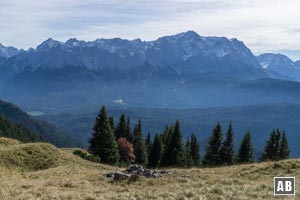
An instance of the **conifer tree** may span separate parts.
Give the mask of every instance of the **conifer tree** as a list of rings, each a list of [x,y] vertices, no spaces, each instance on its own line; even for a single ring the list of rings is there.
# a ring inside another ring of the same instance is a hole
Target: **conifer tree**
[[[222,129],[220,123],[218,122],[212,132],[212,136],[210,138],[205,150],[205,155],[203,159],[203,164],[206,165],[212,166],[219,165],[221,162],[221,158],[220,153],[222,142]]]
[[[185,145],[185,157],[186,161],[184,162],[186,162],[186,166],[189,167],[193,166],[195,165],[194,161],[192,157],[191,147],[191,143],[189,138],[188,137]]]
[[[122,114],[119,119],[119,121],[115,131],[116,139],[118,139],[122,137],[124,137],[128,139],[126,136],[127,130],[128,132],[127,127],[126,117],[125,114]]]
[[[162,137],[160,135],[156,134],[153,141],[152,148],[150,150],[148,164],[149,167],[154,168],[159,166],[162,154],[163,146],[162,141]]]
[[[95,123],[93,129],[92,137],[89,142],[90,144],[89,150],[95,155],[100,157],[101,158],[101,162],[109,164],[116,164],[119,160],[119,154],[117,146],[116,139],[112,131],[108,116],[106,111],[105,106],[103,106],[95,121]]]
[[[126,130],[126,132],[125,137],[126,137],[128,141],[132,142],[133,140],[133,138],[130,125],[130,119],[131,118],[127,117]]]
[[[171,164],[171,159],[170,155],[172,151],[172,148],[170,143],[174,132],[174,128],[173,126],[169,127],[167,125],[162,135],[163,149],[163,153],[162,158],[160,164],[162,166],[170,166]]]
[[[169,149],[170,155],[169,153],[170,160],[168,161],[170,161],[169,165],[172,166],[184,166],[185,164],[185,159],[184,157],[185,155],[182,142],[182,137],[179,120],[177,120],[175,124],[173,133],[172,133],[169,145]]]
[[[133,133],[133,137],[134,153],[136,157],[135,162],[139,164],[146,164],[147,159],[147,155],[145,143],[143,136],[141,120],[139,120],[137,124],[135,126]]]
[[[290,154],[290,151],[288,143],[288,139],[287,139],[285,131],[282,131],[282,135],[280,143],[280,153],[279,155],[280,159],[288,159]]]
[[[145,145],[147,146],[151,145],[152,141],[151,140],[151,136],[150,132],[148,132],[145,140]]]
[[[162,135],[162,139],[163,145],[167,145],[167,143],[168,143],[170,139],[170,135],[171,131],[169,131],[173,128],[171,126],[170,129],[168,125],[167,125],[164,130],[164,131]]]
[[[238,159],[239,163],[249,163],[254,162],[253,152],[253,148],[251,134],[250,132],[247,132],[244,136],[240,145],[240,146],[238,154]]]
[[[191,136],[190,153],[193,160],[195,166],[199,166],[201,161],[200,154],[200,143],[197,139],[196,135],[192,134]]]
[[[109,121],[111,128],[113,132],[114,134],[115,132],[114,118],[113,117],[109,117]]]
[[[152,145],[151,136],[150,132],[148,132],[148,133],[145,140],[145,144],[147,152],[147,155],[149,155],[151,150]]]
[[[221,160],[222,164],[226,164],[230,165],[234,163],[234,134],[232,126],[232,124],[230,123],[227,131],[225,140],[223,142],[220,153],[221,153]]]
[[[261,156],[261,159],[259,159],[263,161],[268,160],[278,160],[280,157],[280,143],[281,133],[279,129],[274,129],[271,133],[269,138],[264,148],[264,150]]]

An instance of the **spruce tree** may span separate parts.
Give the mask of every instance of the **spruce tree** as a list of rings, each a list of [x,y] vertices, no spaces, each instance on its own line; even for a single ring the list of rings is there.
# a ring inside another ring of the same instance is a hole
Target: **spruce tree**
[[[210,138],[205,150],[205,155],[203,159],[203,164],[206,165],[212,166],[219,165],[221,162],[221,158],[220,153],[222,142],[222,129],[220,123],[218,122],[212,132],[212,136]]]
[[[174,130],[171,136],[169,147],[170,147],[169,152],[170,152],[169,157],[170,157],[169,164],[171,166],[184,166],[185,164],[185,159],[184,157],[185,155],[182,142],[182,137],[179,120],[177,120],[174,127]]]
[[[194,161],[192,157],[191,148],[191,143],[189,138],[188,137],[185,145],[185,153],[186,165],[187,167],[191,167],[195,165]]]
[[[150,132],[148,132],[145,140],[145,145],[147,146],[151,145],[152,141],[151,140],[151,136]]]
[[[253,152],[253,148],[251,134],[250,132],[247,132],[244,136],[240,145],[240,146],[238,154],[238,159],[239,163],[250,163],[254,162]]]
[[[137,124],[135,126],[133,133],[133,137],[134,153],[136,157],[135,162],[139,164],[146,164],[147,160],[147,155],[145,143],[143,136],[141,120],[139,120]]]
[[[147,152],[147,156],[148,154],[149,156],[150,152],[152,146],[151,135],[149,131],[148,133],[145,140],[145,144]]]
[[[280,157],[280,143],[281,133],[279,129],[274,129],[271,133],[269,138],[265,145],[264,150],[262,154],[260,159],[261,161],[270,160],[278,160]]]
[[[124,137],[128,139],[126,136],[127,130],[128,132],[127,128],[127,125],[126,118],[125,114],[122,114],[119,119],[119,121],[115,131],[116,139],[118,139],[122,137]]]
[[[133,138],[130,125],[130,119],[131,118],[127,117],[126,130],[126,132],[125,137],[126,137],[128,141],[132,142],[133,140]]]
[[[115,131],[114,118],[113,117],[109,117],[109,122],[112,130],[115,135]]]
[[[163,149],[163,153],[162,158],[160,164],[162,166],[170,166],[171,164],[171,158],[170,156],[172,152],[171,139],[173,135],[174,131],[174,127],[173,126],[169,127],[167,125],[162,135]]]
[[[106,110],[104,105],[96,118],[95,123],[93,129],[92,137],[89,142],[90,144],[89,150],[95,155],[100,157],[101,161],[101,162],[109,164],[116,164],[119,160],[119,154],[115,136],[114,135],[112,131],[108,116]]]
[[[162,154],[163,146],[162,141],[162,137],[160,135],[156,134],[153,141],[152,147],[149,154],[148,165],[149,167],[154,168],[159,166]]]
[[[162,135],[162,139],[163,145],[167,145],[170,139],[170,135],[172,127],[168,128],[170,127],[167,125],[164,130],[163,134]]]
[[[227,131],[225,140],[223,142],[220,153],[221,153],[221,160],[222,164],[225,164],[230,165],[234,163],[234,134],[232,126],[232,124],[230,123]]]
[[[190,153],[193,160],[195,166],[199,166],[201,161],[200,154],[200,143],[197,139],[196,135],[192,134],[191,136]]]
[[[290,154],[290,151],[288,143],[288,139],[287,139],[285,131],[282,131],[282,135],[280,143],[280,151],[279,155],[280,159],[288,159]]]

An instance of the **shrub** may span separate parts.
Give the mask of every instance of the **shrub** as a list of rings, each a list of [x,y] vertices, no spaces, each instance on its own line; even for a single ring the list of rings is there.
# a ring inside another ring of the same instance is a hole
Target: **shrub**
[[[81,150],[75,150],[73,153],[73,154],[78,156],[84,159],[92,162],[97,162],[98,164],[101,160],[99,156],[95,156],[86,152],[84,152]]]
[[[119,152],[119,153],[121,157],[121,162],[129,163],[134,161],[135,159],[133,144],[129,142],[126,138],[119,138],[117,141]]]

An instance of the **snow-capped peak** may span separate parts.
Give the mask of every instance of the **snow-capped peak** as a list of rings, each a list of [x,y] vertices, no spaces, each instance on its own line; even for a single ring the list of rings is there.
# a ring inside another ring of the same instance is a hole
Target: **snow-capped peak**
[[[24,51],[25,50],[20,49],[20,50],[16,48],[9,46],[7,47],[0,43],[0,57],[3,57],[8,58],[12,56],[16,55]]]
[[[200,38],[201,36],[197,33],[193,31],[186,31],[188,32],[184,32],[174,35],[173,37],[177,39],[185,39],[192,38],[192,39],[196,38]]]
[[[43,42],[38,46],[37,45],[37,49],[45,49],[45,48],[47,49],[56,47],[62,44],[62,43],[51,38],[49,38]]]
[[[268,66],[272,66],[291,67],[295,64],[294,63],[291,59],[286,56],[281,54],[280,54],[267,53],[260,55],[257,57],[261,64],[263,68],[267,68]]]
[[[85,41],[76,39],[77,38],[71,38],[64,43],[65,45],[73,47],[74,46],[83,46],[87,43]]]

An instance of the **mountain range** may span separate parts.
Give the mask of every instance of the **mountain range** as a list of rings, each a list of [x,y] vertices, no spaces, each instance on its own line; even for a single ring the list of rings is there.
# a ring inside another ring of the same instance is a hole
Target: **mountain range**
[[[197,134],[202,142],[206,142],[212,128],[217,120],[228,124],[231,120],[236,128],[236,136],[239,140],[245,131],[249,130],[253,131],[255,145],[261,149],[263,144],[272,128],[286,129],[294,151],[298,151],[297,144],[297,134],[299,118],[300,80],[300,61],[295,62],[284,55],[268,53],[257,56],[241,41],[224,37],[203,37],[192,31],[169,36],[165,36],[153,41],[131,40],[117,38],[111,39],[98,39],[88,42],[72,38],[63,43],[50,38],[43,42],[35,48],[24,50],[0,45],[0,99],[13,103],[0,102],[0,113],[13,122],[23,126],[43,139],[59,146],[86,146],[96,113],[101,105],[106,105],[115,118],[123,112],[131,117],[135,121],[141,118],[144,123],[145,131],[158,132],[168,123],[173,123],[178,117],[182,122],[185,137],[192,132]],[[40,113],[39,120],[27,113]],[[60,130],[43,120],[49,121],[64,130]],[[21,111],[12,104],[17,105],[25,111]],[[292,156],[297,156],[297,152],[293,152]]]
[[[277,54],[266,53],[261,55],[257,56],[257,58],[264,69],[268,70],[271,76],[273,75],[273,76],[277,77],[281,76],[281,78],[289,80],[294,80],[299,81],[300,79],[300,61],[296,61],[296,62],[293,61],[285,55]]]
[[[22,50],[24,49],[18,49],[14,47],[9,46],[7,47],[3,45],[0,42],[0,58],[8,58],[19,54],[26,51]]]
[[[100,102],[107,105],[113,105],[118,104],[130,106],[176,108],[219,106],[227,106],[259,103],[289,101],[293,103],[298,102],[298,95],[289,88],[300,88],[300,72],[299,62],[293,62],[288,58],[282,55],[266,54],[256,57],[244,43],[236,39],[230,39],[223,37],[203,37],[192,31],[161,37],[154,41],[128,40],[118,38],[110,39],[99,39],[88,42],[72,38],[63,43],[50,38],[39,45],[26,51],[10,47],[6,48],[1,46],[2,57],[0,61],[0,98],[17,104],[27,110],[40,110],[47,112],[74,109],[89,105],[96,105]],[[281,93],[276,92],[278,85],[281,89]],[[248,99],[254,94],[256,98]],[[278,99],[273,96],[283,96]]]

